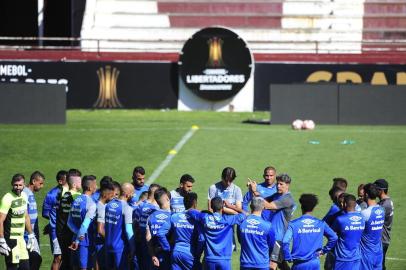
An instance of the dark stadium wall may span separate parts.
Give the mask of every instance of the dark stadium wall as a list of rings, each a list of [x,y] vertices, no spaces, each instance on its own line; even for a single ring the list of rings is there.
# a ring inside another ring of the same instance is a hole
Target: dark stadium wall
[[[38,5],[37,0],[12,0],[8,1],[4,0],[0,2],[0,36],[11,37],[35,37],[38,35],[37,10]],[[34,41],[0,41],[0,44],[5,45],[17,45],[15,44],[24,45],[35,45],[38,43]]]
[[[286,64],[268,63],[257,63],[255,66],[254,87],[255,85],[254,100],[254,110],[260,110],[267,111],[270,107],[270,95],[269,88],[271,84],[288,84],[316,82],[343,83],[355,84],[362,83],[368,85],[406,85],[406,66],[401,64],[397,65],[377,64],[321,64],[299,63]]]
[[[56,60],[45,61],[37,60],[17,60],[0,60],[0,82],[21,82],[66,84],[68,86],[67,101],[67,108],[152,108],[156,109],[165,108],[177,109],[178,95],[178,66],[176,61],[94,61],[78,60],[67,61],[63,58]],[[295,63],[284,64],[280,63],[256,63],[255,67],[254,82],[254,110],[268,111],[270,107],[270,97],[269,88],[271,84],[288,84],[316,82],[328,82],[332,83],[341,82],[389,85],[406,85],[406,67],[402,64],[329,64]],[[52,55],[51,51],[46,55]],[[2,59],[10,56],[6,55]]]

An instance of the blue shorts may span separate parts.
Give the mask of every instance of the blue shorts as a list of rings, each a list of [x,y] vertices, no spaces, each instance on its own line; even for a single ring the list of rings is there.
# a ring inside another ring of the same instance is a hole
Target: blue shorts
[[[107,251],[106,254],[106,267],[107,269],[111,269],[128,270],[128,252],[125,250],[121,250],[113,252]]]
[[[334,270],[356,270],[360,269],[360,258],[359,260],[351,261],[342,261],[336,260],[334,266]]]
[[[71,259],[72,265],[81,268],[92,268],[94,267],[95,259],[95,253],[93,248],[88,246],[80,246],[80,244],[78,248],[76,251],[72,251]]]
[[[220,261],[206,261],[205,264],[206,265],[205,269],[208,270],[231,270],[231,261],[229,260],[222,260]]]
[[[172,270],[187,270],[192,269],[193,265],[194,258],[193,257],[190,253],[183,252],[175,250],[174,249],[172,256]]]
[[[294,262],[291,269],[294,270],[319,270],[320,268],[320,260],[318,258],[304,262]]]
[[[369,270],[382,269],[383,253],[375,254],[362,253],[361,256],[361,260],[359,269],[362,270]]]

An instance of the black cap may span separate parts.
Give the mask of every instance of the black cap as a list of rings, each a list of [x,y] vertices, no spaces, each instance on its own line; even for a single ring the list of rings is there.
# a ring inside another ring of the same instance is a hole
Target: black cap
[[[374,182],[374,183],[377,188],[381,190],[387,190],[388,188],[388,182],[384,179],[379,179]]]

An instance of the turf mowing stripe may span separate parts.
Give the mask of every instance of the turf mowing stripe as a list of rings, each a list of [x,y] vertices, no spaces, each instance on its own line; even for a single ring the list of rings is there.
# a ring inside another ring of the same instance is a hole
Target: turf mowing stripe
[[[181,149],[184,145],[194,134],[199,128],[195,125],[193,125],[190,129],[181,139],[172,150],[170,150],[167,156],[153,172],[149,178],[146,184],[150,184],[154,182],[159,176],[162,172],[169,164],[175,156]]]
[[[386,257],[387,260],[402,261],[406,261],[406,259],[400,258]]]

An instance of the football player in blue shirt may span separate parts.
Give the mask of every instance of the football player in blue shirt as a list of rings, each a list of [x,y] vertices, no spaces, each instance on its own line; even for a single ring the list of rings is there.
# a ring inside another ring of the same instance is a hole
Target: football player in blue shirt
[[[204,248],[206,268],[208,270],[227,270],[231,269],[232,242],[233,236],[233,225],[239,225],[245,220],[245,214],[229,215],[223,215],[223,200],[219,197],[215,197],[211,200],[211,204],[210,206],[213,211],[213,213],[200,212],[196,210],[190,210],[187,212],[193,220],[199,221],[202,225],[202,234],[204,235],[205,243]]]
[[[377,204],[376,200],[379,194],[377,187],[374,184],[371,183],[364,185],[365,199],[369,207],[361,211],[362,216],[364,217],[365,223],[365,228],[361,240],[361,261],[360,270],[369,270],[382,269],[383,254],[382,243],[381,239],[385,216],[385,211],[383,207]]]
[[[171,207],[171,211],[174,212],[181,212],[185,211],[185,208],[183,203],[183,199],[185,195],[189,192],[191,192],[193,187],[193,183],[195,182],[194,178],[190,175],[189,174],[185,174],[181,176],[179,186],[176,190],[172,190],[170,193],[171,195],[171,203],[170,201]]]
[[[196,254],[194,248],[199,246],[205,242],[199,243],[198,227],[194,223],[187,212],[183,211],[184,212],[173,213],[169,221],[163,224],[159,230],[157,235],[161,246],[164,251],[169,252],[171,247],[168,241],[167,236],[172,233],[175,243],[172,252],[172,270],[182,270],[201,269],[200,262],[200,253]],[[197,208],[197,194],[193,192],[186,193],[183,200],[186,211]]]
[[[292,217],[294,211],[296,207],[294,200],[289,190],[291,179],[289,175],[285,174],[281,174],[276,177],[277,183],[277,190],[279,191],[270,197],[266,198],[264,203],[266,209],[272,210],[271,221],[273,227],[275,232],[275,244],[271,256],[271,269],[276,269],[277,266],[282,269],[287,269],[287,264],[284,260],[283,255],[281,251],[283,237],[286,231],[288,224]]]
[[[51,251],[53,255],[53,261],[51,267],[52,270],[58,270],[60,267],[62,258],[61,257],[61,251],[59,243],[56,234],[56,213],[59,206],[59,202],[63,194],[69,189],[67,181],[67,177],[68,171],[62,170],[57,173],[56,178],[58,185],[50,190],[46,195],[43,204],[42,213],[42,217],[49,220],[49,222],[44,229],[44,234],[49,234],[50,239]]]
[[[273,166],[269,166],[264,169],[263,174],[264,182],[258,184],[254,181],[249,180],[248,183],[249,191],[244,195],[243,200],[242,206],[244,211],[249,212],[249,205],[253,197],[258,197],[266,198],[271,196],[277,192],[276,175],[276,170]],[[262,212],[262,215],[265,220],[270,220],[271,210],[264,209]],[[255,182],[253,186],[252,182]]]
[[[240,226],[240,231],[241,251],[240,262],[241,270],[269,270],[270,262],[270,252],[272,251],[275,240],[275,233],[270,222],[264,220],[261,216],[264,206],[264,198],[259,197],[252,198],[250,206],[252,213],[251,215],[247,216]]]
[[[143,191],[148,191],[150,186],[145,184],[145,170],[142,166],[138,166],[133,169],[132,183],[134,187],[134,194],[129,203],[131,206],[137,204],[139,197]]]
[[[335,245],[337,240],[337,236],[331,228],[323,221],[311,215],[318,202],[316,195],[310,194],[302,194],[299,200],[301,205],[302,215],[300,218],[291,221],[283,238],[283,250],[286,261],[293,262],[292,270],[320,270],[320,263],[319,256],[323,255],[330,251]],[[323,236],[326,236],[328,240],[325,246],[323,248]],[[292,250],[290,250],[290,242],[293,240]]]
[[[148,218],[146,230],[146,239],[148,248],[154,268],[155,269],[170,269],[170,255],[169,250],[162,248],[159,242],[158,237],[158,232],[162,225],[170,221],[171,216],[170,205],[170,194],[166,188],[162,187],[155,191],[154,196],[155,200],[160,208],[152,213]]]
[[[115,190],[114,186],[113,181],[104,184],[100,189],[100,195],[98,201],[96,205],[96,224],[97,232],[95,240],[96,258],[96,265],[95,270],[102,270],[106,269],[105,264],[105,251],[104,244],[105,232],[104,228],[105,220],[105,205],[111,200],[115,197]],[[119,193],[120,187],[118,183],[117,195]]]
[[[39,234],[38,219],[38,215],[37,204],[35,199],[34,192],[37,192],[41,190],[44,184],[45,177],[40,171],[36,171],[31,174],[29,185],[22,190],[27,195],[28,199],[28,216],[29,214],[32,230],[35,234],[36,238],[39,244]],[[40,254],[39,246],[37,246],[35,250],[29,252],[29,262],[31,270],[39,270],[42,262],[42,258]],[[24,237],[27,244],[28,242],[28,233],[26,230]]]
[[[137,208],[133,212],[133,228],[135,235],[135,241],[136,249],[135,247],[136,255],[136,260],[141,269],[150,269],[152,264],[151,263],[151,258],[148,251],[148,247],[146,241],[146,230],[148,217],[155,211],[159,209],[159,207],[155,200],[154,195],[156,190],[160,188],[160,186],[154,183],[149,186],[148,194],[148,198],[143,202],[139,204]]]
[[[81,185],[83,190],[83,194],[79,196],[73,201],[67,224],[74,234],[72,243],[70,249],[73,251],[71,255],[72,265],[74,268],[85,269],[89,269],[94,267],[95,257],[95,235],[96,229],[95,224],[96,208],[96,204],[91,196],[93,195],[97,188],[96,177],[92,175],[87,175],[83,177]]]
[[[329,191],[329,196],[333,203],[326,215],[324,216],[322,220],[324,221],[331,227],[336,218],[343,213],[342,206],[340,199],[345,194],[343,189],[343,185],[339,186],[336,185],[343,182],[337,181],[339,182],[334,182],[333,186]],[[324,267],[325,270],[332,270],[334,267],[334,255],[332,251],[330,251],[330,252],[326,254],[325,260]]]
[[[97,203],[100,197],[101,189],[106,185],[107,185],[113,181],[112,177],[108,176],[103,176],[100,181],[100,185],[99,189],[98,189],[92,194],[92,198],[97,205]]]
[[[128,183],[123,183],[120,192],[120,198],[113,198],[105,207],[105,225],[104,223],[105,237],[106,263],[106,268],[125,270],[129,268],[130,259],[134,250],[134,244],[132,222],[132,208],[128,205],[127,201],[133,190],[132,184]]]
[[[344,212],[336,218],[331,228],[338,234],[338,240],[336,245],[333,250],[335,260],[334,267],[335,270],[358,270],[360,263],[360,244],[361,236],[365,227],[365,222],[361,214],[355,210],[357,204],[355,196],[346,193],[344,196],[343,206]]]

